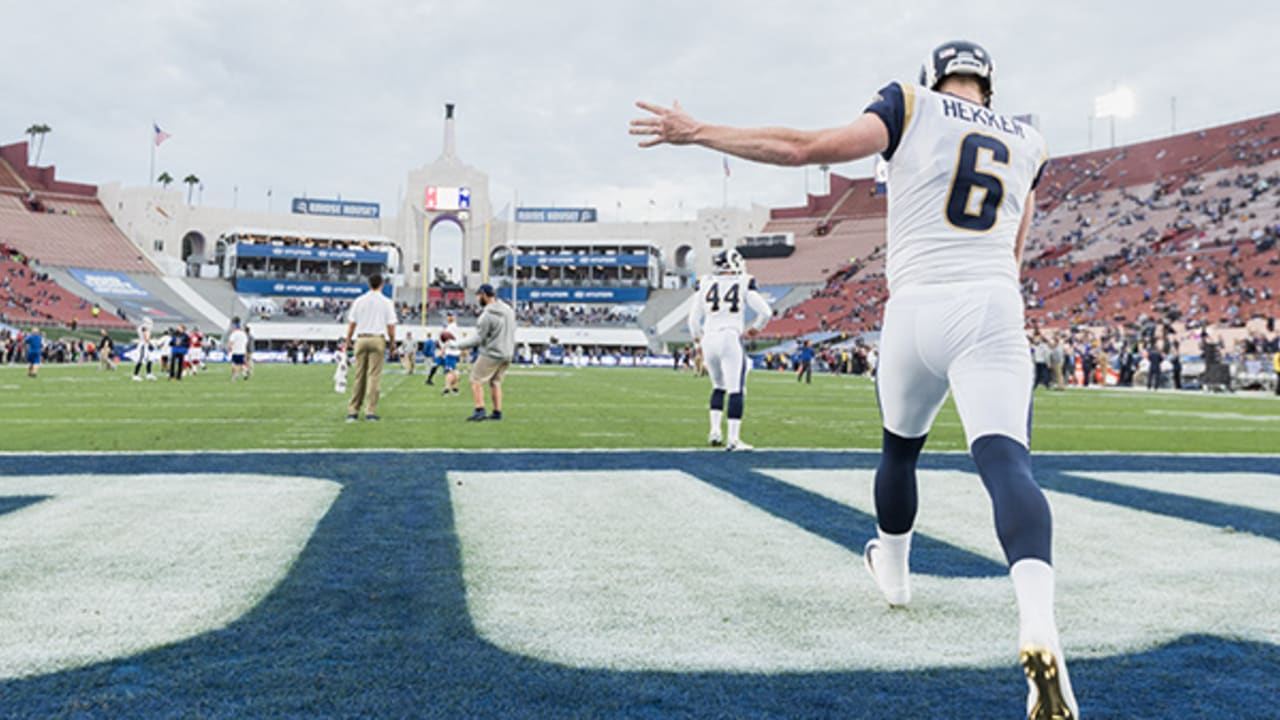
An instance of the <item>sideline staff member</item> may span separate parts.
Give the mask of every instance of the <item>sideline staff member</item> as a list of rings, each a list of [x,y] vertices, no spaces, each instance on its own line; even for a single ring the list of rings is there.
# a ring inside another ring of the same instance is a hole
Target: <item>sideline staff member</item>
[[[501,383],[513,357],[516,322],[514,311],[511,306],[497,299],[493,286],[484,283],[477,290],[478,300],[484,309],[478,322],[475,333],[471,338],[457,343],[458,350],[479,347],[479,356],[471,369],[471,381],[475,410],[467,421],[502,420],[502,394]],[[485,416],[484,389],[486,383],[490,388],[493,405],[493,413]]]
[[[354,377],[346,422],[357,421],[360,408],[367,398],[365,420],[376,421],[380,419],[376,412],[385,353],[389,345],[395,347],[395,327],[397,320],[394,305],[380,290],[383,283],[382,276],[376,273],[368,278],[369,291],[354,301],[349,311],[346,338],[346,346],[351,348],[353,335],[356,339],[354,349]],[[396,355],[393,348],[392,359]]]

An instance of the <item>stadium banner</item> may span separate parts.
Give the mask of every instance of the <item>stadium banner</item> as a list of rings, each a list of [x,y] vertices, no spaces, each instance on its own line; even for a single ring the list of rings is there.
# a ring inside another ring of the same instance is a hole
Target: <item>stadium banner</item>
[[[77,280],[98,295],[110,298],[147,298],[152,297],[150,293],[135,283],[126,275],[122,273],[69,267],[68,272]]]
[[[532,287],[518,286],[516,300],[520,302],[557,302],[580,303],[644,303],[647,299],[648,287],[591,288],[587,287]],[[507,286],[498,289],[498,297],[511,301],[511,287]]]
[[[116,303],[130,321],[135,321],[139,318],[151,318],[154,322],[161,323],[177,322],[186,319],[183,313],[168,305],[153,299],[142,302],[126,299],[119,299]]]
[[[237,278],[235,284],[236,292],[263,295],[277,295],[307,297],[322,297],[355,298],[363,294],[368,288],[362,283],[328,282],[297,280],[246,278]],[[388,298],[392,297],[391,284],[386,282],[381,290]]]
[[[239,257],[297,259],[319,261],[347,261],[386,264],[388,260],[388,254],[382,251],[350,250],[316,247],[285,246],[245,243],[234,244],[235,254]]]
[[[571,255],[557,254],[521,254],[515,257],[519,267],[536,267],[540,266],[553,267],[585,267],[589,266],[612,267],[640,267],[647,266],[649,262],[649,256],[645,254],[575,254]],[[507,266],[511,265],[512,255],[507,255]]]
[[[598,213],[596,208],[549,208],[528,207],[516,209],[515,222],[534,223],[597,223]]]
[[[376,219],[380,217],[380,207],[379,203],[345,201],[338,199],[325,199],[293,198],[291,204],[293,214],[304,214],[355,218]]]

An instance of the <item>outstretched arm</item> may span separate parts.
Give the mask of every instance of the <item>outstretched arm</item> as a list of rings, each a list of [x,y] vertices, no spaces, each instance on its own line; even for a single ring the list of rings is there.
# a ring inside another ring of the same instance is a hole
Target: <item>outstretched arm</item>
[[[749,160],[776,165],[793,166],[821,163],[832,164],[856,160],[884,151],[889,145],[889,132],[882,120],[874,114],[867,112],[846,126],[819,130],[801,130],[778,127],[745,128],[701,123],[684,111],[677,101],[669,108],[641,101],[636,105],[652,115],[631,120],[630,134],[647,137],[638,144],[646,148],[665,143],[674,145],[697,144]]]

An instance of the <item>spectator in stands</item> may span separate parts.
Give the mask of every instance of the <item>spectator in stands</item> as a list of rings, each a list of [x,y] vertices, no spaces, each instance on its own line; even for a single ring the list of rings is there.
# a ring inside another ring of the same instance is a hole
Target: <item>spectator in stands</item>
[[[380,292],[384,280],[380,274],[374,273],[368,279],[369,290],[353,302],[349,311],[348,325],[345,341],[346,347],[355,347],[355,374],[346,422],[353,422],[358,419],[361,406],[365,405],[365,420],[378,421],[377,409],[384,358],[390,346],[392,359],[395,358],[395,329],[397,322],[395,307],[391,300]]]

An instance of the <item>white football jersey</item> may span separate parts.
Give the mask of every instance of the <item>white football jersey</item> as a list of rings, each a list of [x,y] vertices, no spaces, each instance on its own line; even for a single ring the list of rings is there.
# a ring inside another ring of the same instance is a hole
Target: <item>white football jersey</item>
[[[444,343],[444,354],[447,356],[460,356],[460,350],[458,346],[459,330],[456,322],[452,323],[447,323],[443,331],[450,333],[454,338]]]
[[[907,286],[986,281],[1017,285],[1019,274],[1014,251],[1022,215],[1035,209],[1024,207],[1029,192],[1036,187],[1048,157],[1044,138],[1030,125],[961,98],[909,84],[892,83],[881,90],[867,110],[880,116],[889,130],[890,142],[883,155],[888,162],[888,230],[886,272],[890,293]]]
[[[714,274],[705,276],[697,282],[689,319],[689,332],[695,339],[713,331],[730,330],[740,335],[744,329],[746,311],[749,306],[756,314],[754,329],[761,329],[771,317],[772,309],[756,289],[756,281],[752,275],[744,274]]]

